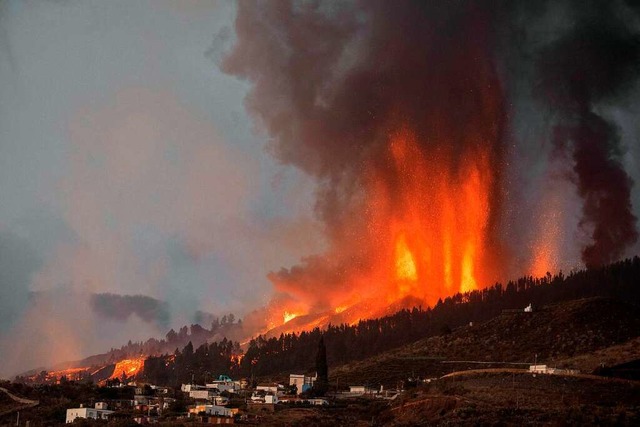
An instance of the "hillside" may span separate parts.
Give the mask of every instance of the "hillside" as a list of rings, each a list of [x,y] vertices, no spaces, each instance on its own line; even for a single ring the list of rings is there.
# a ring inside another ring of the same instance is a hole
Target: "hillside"
[[[599,268],[572,272],[566,276],[562,273],[536,278],[530,276],[461,294],[456,294],[439,301],[434,307],[415,307],[416,301],[404,301],[399,305],[392,304],[387,309],[394,310],[408,304],[406,308],[383,317],[361,320],[355,324],[335,323],[308,331],[283,333],[276,337],[270,334],[254,337],[244,348],[224,337],[242,330],[244,325],[233,320],[213,323],[210,330],[197,325],[181,328],[178,333],[171,330],[163,340],[151,339],[144,343],[129,343],[121,348],[74,363],[61,365],[58,369],[83,368],[85,373],[100,373],[101,378],[118,362],[148,357],[138,378],[155,384],[176,385],[193,379],[202,382],[207,375],[227,374],[233,377],[276,378],[291,372],[313,369],[317,345],[321,336],[325,338],[328,364],[332,366],[367,364],[368,360],[412,344],[418,348],[429,338],[429,354],[411,353],[386,360],[389,366],[397,366],[390,375],[379,373],[375,381],[392,382],[407,376],[406,365],[411,366],[409,374],[418,376],[447,371],[440,362],[444,358],[469,359],[486,362],[533,362],[537,353],[540,361],[555,362],[580,355],[583,349],[600,349],[633,338],[637,324],[632,305],[640,308],[640,257],[635,257]],[[35,372],[23,380],[37,382],[56,380],[44,372]],[[521,309],[531,303],[544,309],[532,313],[500,313]],[[583,298],[602,298],[591,311],[587,302],[567,303]],[[622,299],[630,304],[623,307],[616,306]],[[115,368],[113,372],[119,377],[122,370]],[[490,356],[499,359],[485,360]],[[452,336],[445,335],[453,329]]]
[[[427,378],[436,377],[459,369],[512,366],[521,368],[536,361],[541,364],[592,371],[600,365],[592,357],[589,363],[577,363],[573,358],[586,355],[625,343],[640,336],[640,313],[634,306],[615,299],[603,298],[590,298],[550,305],[531,313],[510,313],[502,314],[484,323],[461,327],[448,334],[423,339],[409,345],[360,361],[337,367],[330,371],[331,381],[343,384],[363,383],[376,386],[380,384],[391,386],[411,376]],[[609,363],[626,361],[610,357]],[[628,355],[630,361],[633,357],[633,353],[619,353]]]
[[[377,420],[381,425],[398,426],[433,425],[636,425],[640,419],[640,383],[568,377],[549,375],[481,373],[468,375],[463,378],[445,379],[419,387],[406,395],[378,414]]]

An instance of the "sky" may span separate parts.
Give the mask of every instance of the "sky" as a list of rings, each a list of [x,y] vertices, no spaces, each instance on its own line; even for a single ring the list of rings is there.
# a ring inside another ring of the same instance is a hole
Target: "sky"
[[[447,2],[369,0],[342,2],[275,1],[249,2],[190,0],[0,0],[0,360],[0,378],[60,361],[76,360],[132,341],[164,336],[169,329],[193,323],[205,313],[220,316],[231,313],[252,323],[256,331],[287,316],[341,311],[366,299],[352,320],[363,314],[362,307],[382,306],[412,296],[433,304],[438,298],[518,277],[596,266],[640,253],[637,220],[640,210],[640,123],[640,8],[632,1],[597,2],[572,0]]]
[[[312,181],[296,169],[280,165],[265,149],[265,138],[256,131],[242,104],[249,84],[221,72],[216,64],[234,41],[235,3],[202,1],[4,1],[0,3],[0,247],[0,357],[4,360],[0,372],[6,374],[48,362],[53,350],[60,360],[75,359],[135,340],[164,335],[169,328],[192,323],[196,312],[240,315],[267,302],[273,292],[265,273],[296,261],[302,252],[319,250],[323,239],[313,215]],[[106,317],[92,306],[91,294],[142,295],[168,304],[157,319],[142,320],[138,314]]]

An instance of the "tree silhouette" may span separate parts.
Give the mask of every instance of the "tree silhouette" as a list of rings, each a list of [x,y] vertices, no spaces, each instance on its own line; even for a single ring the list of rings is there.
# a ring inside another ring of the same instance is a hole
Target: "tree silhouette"
[[[316,367],[317,377],[313,388],[314,390],[314,394],[318,396],[323,396],[326,394],[328,387],[328,369],[326,352],[326,348],[324,342],[324,336],[321,336],[319,341],[317,353],[316,358]]]

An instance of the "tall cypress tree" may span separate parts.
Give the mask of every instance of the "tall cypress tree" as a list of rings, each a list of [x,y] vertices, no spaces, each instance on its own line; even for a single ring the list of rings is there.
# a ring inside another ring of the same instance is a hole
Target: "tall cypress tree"
[[[326,357],[326,348],[324,342],[323,336],[321,336],[319,342],[318,349],[316,357],[316,366],[317,378],[313,387],[315,395],[320,396],[324,396],[328,389],[328,367]]]

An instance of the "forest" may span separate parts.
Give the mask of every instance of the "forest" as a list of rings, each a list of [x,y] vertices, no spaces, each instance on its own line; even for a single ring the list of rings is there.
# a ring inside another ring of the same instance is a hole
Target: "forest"
[[[225,339],[201,344],[195,349],[191,341],[181,349],[177,349],[172,353],[147,358],[142,376],[145,381],[161,385],[176,385],[193,381],[203,383],[223,374],[236,378],[242,377],[252,379],[292,372],[302,373],[313,370],[320,337],[324,337],[329,368],[352,361],[358,360],[432,336],[450,333],[454,329],[472,322],[482,322],[501,314],[503,310],[521,309],[530,304],[535,308],[575,299],[599,296],[623,299],[630,304],[640,305],[640,258],[636,257],[598,268],[576,271],[566,275],[561,272],[539,278],[527,276],[503,285],[499,283],[485,289],[457,294],[439,301],[434,307],[413,307],[382,318],[363,320],[353,325],[330,325],[324,330],[318,329],[296,333],[282,334],[278,337],[259,336],[251,340],[243,353],[239,343]]]

